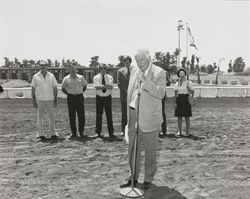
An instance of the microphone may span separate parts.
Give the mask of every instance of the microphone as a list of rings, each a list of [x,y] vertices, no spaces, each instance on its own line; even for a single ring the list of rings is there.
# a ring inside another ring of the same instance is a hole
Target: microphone
[[[142,87],[142,82],[143,82],[140,78],[139,82],[139,86],[138,93],[139,96],[141,94],[143,90]]]

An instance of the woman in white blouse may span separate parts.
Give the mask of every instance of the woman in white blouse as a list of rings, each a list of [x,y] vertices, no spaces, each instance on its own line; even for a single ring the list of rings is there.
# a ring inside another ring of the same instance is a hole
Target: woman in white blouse
[[[178,131],[177,135],[179,138],[182,134],[182,117],[185,117],[186,123],[186,136],[189,136],[190,124],[190,117],[192,116],[192,112],[191,107],[188,101],[188,97],[190,94],[194,96],[194,91],[192,82],[186,79],[186,71],[182,68],[177,71],[177,75],[179,78],[178,83],[177,81],[174,87],[175,95],[174,99],[175,107],[175,116],[178,117]]]

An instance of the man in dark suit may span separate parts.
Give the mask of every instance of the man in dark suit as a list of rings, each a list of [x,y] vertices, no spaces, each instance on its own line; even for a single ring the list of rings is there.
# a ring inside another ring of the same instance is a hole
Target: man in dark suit
[[[161,125],[161,131],[159,135],[159,137],[163,137],[166,136],[167,130],[166,116],[165,109],[166,101],[167,97],[165,92],[165,95],[163,99],[162,100],[162,113],[163,121]],[[166,86],[170,86],[171,84],[168,72],[166,70],[166,78],[167,76],[166,80],[167,84],[166,82]]]
[[[127,91],[129,83],[130,76],[131,70],[131,65],[132,61],[131,57],[127,56],[125,56],[122,61],[122,62],[124,66],[118,70],[117,75],[117,83],[120,90],[120,97],[122,114],[121,125],[122,133],[124,136],[125,131],[125,127],[127,123]]]

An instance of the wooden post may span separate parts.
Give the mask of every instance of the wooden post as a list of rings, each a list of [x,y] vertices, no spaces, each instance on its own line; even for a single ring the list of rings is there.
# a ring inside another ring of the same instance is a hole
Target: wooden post
[[[219,88],[216,88],[216,98],[218,98],[218,96]]]

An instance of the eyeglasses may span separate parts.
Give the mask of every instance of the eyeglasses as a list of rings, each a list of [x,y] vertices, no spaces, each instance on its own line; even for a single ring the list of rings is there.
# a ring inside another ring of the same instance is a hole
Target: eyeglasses
[[[106,70],[106,68],[100,67],[100,70]]]

